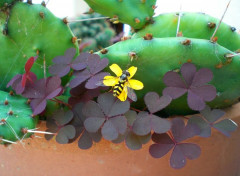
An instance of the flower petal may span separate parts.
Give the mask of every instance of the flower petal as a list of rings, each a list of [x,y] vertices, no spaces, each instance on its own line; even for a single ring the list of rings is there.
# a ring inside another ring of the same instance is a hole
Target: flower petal
[[[127,82],[129,83],[128,86],[133,89],[138,90],[144,89],[143,88],[144,86],[142,82],[134,79],[131,79]]]
[[[133,66],[129,68],[128,71],[130,74],[129,80],[130,79],[135,75],[135,74],[137,70],[137,69],[138,68]]]
[[[181,69],[181,73],[185,81],[188,86],[191,85],[197,69],[196,68],[194,64],[190,63],[186,63],[182,65]]]
[[[118,83],[118,78],[113,76],[105,76],[103,82],[104,85],[107,86],[113,86]]]
[[[111,70],[115,73],[117,77],[120,77],[122,74],[122,69],[116,64],[112,64],[110,67]]]

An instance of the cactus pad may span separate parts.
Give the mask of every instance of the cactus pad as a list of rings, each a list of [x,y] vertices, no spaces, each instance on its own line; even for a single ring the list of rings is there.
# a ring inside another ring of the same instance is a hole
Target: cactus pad
[[[120,42],[106,49],[108,50],[107,54],[103,54],[99,53],[100,56],[109,59],[110,64],[115,63],[126,69],[133,65],[139,68],[134,78],[143,82],[144,86],[144,89],[136,92],[138,99],[136,106],[141,109],[144,106],[143,101],[143,96],[150,91],[155,91],[161,94],[165,86],[162,79],[165,73],[173,70],[178,71],[184,63],[190,62],[196,65],[198,69],[201,68],[208,68],[213,72],[214,78],[210,83],[216,87],[218,95],[214,101],[210,103],[210,106],[216,108],[224,108],[234,103],[240,95],[239,91],[240,89],[240,84],[238,75],[240,74],[240,57],[236,56],[228,59],[225,54],[234,54],[231,51],[215,43],[211,43],[210,41],[199,39],[188,39],[179,37],[177,38],[154,38],[150,40],[145,40],[141,38],[128,40]],[[189,114],[191,112],[186,103],[186,95],[173,101],[167,109],[172,114]]]
[[[77,42],[73,36],[68,26],[62,20],[57,18],[49,11],[44,6],[40,5],[33,5],[25,3],[20,2],[16,2],[10,9],[10,16],[7,16],[4,11],[0,11],[0,44],[1,48],[0,53],[1,64],[0,69],[0,89],[3,90],[6,88],[6,85],[15,75],[23,72],[25,63],[30,56],[35,56],[39,54],[38,58],[31,71],[37,75],[39,79],[44,77],[44,59],[46,64],[46,68],[52,64],[52,59],[57,56],[63,54],[66,49],[73,47],[77,47]],[[49,69],[46,69],[47,74]]]
[[[151,19],[154,14],[154,12],[156,0],[85,0],[92,9],[97,12],[102,14],[103,15],[116,19],[116,21],[120,21],[120,22],[128,24],[134,28],[139,29],[146,25]]]
[[[184,37],[204,39],[210,40],[219,22],[219,20],[208,15],[201,13],[181,13],[179,32],[181,32]],[[142,37],[149,33],[158,38],[171,37],[176,37],[177,26],[178,22],[179,14],[177,13],[169,13],[167,14],[162,14],[158,16],[153,18],[154,23],[147,26],[143,29],[137,32],[132,38],[137,38]],[[240,36],[237,32],[235,28],[222,22],[215,36],[218,37],[218,43],[224,47],[232,51],[236,51],[236,50],[240,49]]]
[[[32,117],[32,111],[28,104],[27,103],[27,99],[22,98],[19,96],[10,95],[10,94],[6,92],[0,91],[0,140],[4,139],[4,140],[8,140],[13,142],[19,140],[20,140],[24,137],[24,138],[28,137],[32,134],[27,132],[26,136],[23,130],[24,129],[35,129],[38,119],[37,117]],[[3,145],[4,141],[0,141]]]

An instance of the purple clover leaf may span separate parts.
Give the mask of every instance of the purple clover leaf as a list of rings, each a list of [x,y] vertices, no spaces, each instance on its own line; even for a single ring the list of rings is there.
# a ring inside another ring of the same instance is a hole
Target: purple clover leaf
[[[170,104],[172,99],[171,97],[167,95],[160,97],[159,96],[157,93],[153,92],[150,92],[145,95],[144,100],[150,113],[146,112],[140,112],[138,115],[138,117],[134,123],[132,128],[134,133],[141,136],[146,135],[151,132],[152,129],[155,133],[161,134],[159,133],[164,133],[170,130],[171,126],[171,125],[170,121],[167,120],[157,116],[152,113],[154,113],[161,110]]]
[[[77,131],[77,136],[80,136],[78,143],[79,148],[82,149],[88,149],[92,147],[94,141],[95,142],[99,142],[101,139],[102,138],[101,131],[99,130],[95,133],[90,133],[85,129],[83,124],[86,119],[86,118],[83,114],[82,110],[84,106],[84,104],[83,103],[79,103],[74,106],[73,110],[75,117],[73,124],[74,125],[76,129],[80,129],[81,130]]]
[[[76,104],[80,103],[81,102],[85,103],[100,95],[100,94],[102,90],[106,90],[106,87],[99,87],[95,89],[86,89],[84,84],[80,84],[80,85],[76,87],[71,89],[70,92],[71,96],[68,101],[69,104],[73,106]]]
[[[211,135],[211,128],[214,128],[223,134],[228,137],[230,137],[231,134],[230,133],[236,130],[238,126],[237,125],[235,122],[230,119],[226,119],[220,120],[225,114],[225,112],[219,109],[215,109],[211,110],[209,106],[206,106],[204,110],[200,111],[201,115],[195,115],[190,118],[188,122],[189,124],[193,124],[197,125],[200,129],[201,131],[200,136],[203,137],[210,137]]]
[[[79,71],[74,73],[75,78],[72,80],[71,81],[69,86],[72,88],[76,87],[85,82],[86,81],[85,87],[88,89],[94,89],[98,87],[98,83],[102,81],[105,76],[109,75],[109,73],[104,72],[100,72],[105,68],[106,68],[109,62],[108,63],[108,59],[104,58],[105,59],[100,59],[100,56],[95,54],[90,54],[85,56],[87,57],[85,64],[86,62],[87,67],[83,71]]]
[[[146,134],[148,135],[140,136],[136,134],[132,131],[132,127],[134,122],[137,118],[137,113],[135,111],[129,110],[126,114],[125,112],[125,116],[127,119],[128,126],[126,131],[124,135],[119,135],[119,137],[115,140],[111,142],[118,143],[120,143],[124,141],[127,147],[132,150],[137,150],[141,149],[143,144],[145,144],[151,140],[151,133]]]
[[[127,120],[124,114],[128,111],[130,107],[130,103],[127,101],[122,102],[116,98],[110,93],[104,93],[99,96],[97,100],[97,103],[93,101],[88,101],[83,109],[83,113],[87,118],[84,122],[85,129],[89,132],[91,133],[95,133],[100,129],[101,129],[101,133],[104,138],[108,140],[113,140],[117,139],[120,134],[124,134],[127,128]]]
[[[39,114],[45,110],[47,104],[47,100],[49,100],[55,97],[60,95],[62,92],[61,79],[58,77],[50,77],[46,79],[41,79],[36,81],[33,85],[26,87],[25,90],[22,95],[27,98],[31,99],[31,101],[30,106],[31,106],[33,110],[33,114],[35,115]]]
[[[85,69],[87,67],[86,62],[86,61],[90,54],[88,53],[84,53],[80,54],[74,61],[73,59],[76,53],[76,49],[74,48],[70,48],[65,52],[64,56],[58,56],[53,59],[53,63],[55,63],[49,68],[49,72],[53,75],[57,76],[62,77],[68,74],[71,69],[72,67],[72,69],[77,71]]]
[[[71,111],[70,110],[65,112],[65,111],[61,109],[54,113],[52,118],[47,118],[47,132],[57,133],[56,134],[56,141],[61,144],[66,144],[70,142],[68,141],[74,138],[76,134],[76,130],[74,126],[69,124],[72,120],[74,116],[73,112]],[[48,140],[52,139],[53,135],[45,135],[45,138]]]
[[[170,158],[170,166],[176,169],[180,169],[186,165],[186,159],[188,159],[192,160],[197,158],[200,156],[201,150],[199,146],[195,144],[191,143],[185,143],[181,142],[192,137],[199,134],[200,132],[199,128],[197,126],[188,124],[186,127],[182,119],[178,118],[174,118],[172,121],[172,132],[170,137],[167,133],[162,134],[158,134],[154,133],[152,136],[152,140],[156,143],[150,146],[149,151],[152,157],[156,158],[160,158],[167,154],[172,148],[174,150],[173,151]]]
[[[213,74],[212,71],[206,68],[203,68],[197,71],[197,70],[194,64],[190,63],[185,63],[181,68],[181,72],[182,78],[178,73],[171,71],[167,72],[164,76],[163,80],[167,87],[163,90],[163,95],[168,95],[173,98],[171,99],[176,99],[185,94],[186,93],[188,93],[187,101],[189,106],[192,110],[200,111],[204,109],[206,104],[204,103],[207,102],[212,101],[216,96],[216,88],[213,86],[206,83],[210,82],[213,78]]]

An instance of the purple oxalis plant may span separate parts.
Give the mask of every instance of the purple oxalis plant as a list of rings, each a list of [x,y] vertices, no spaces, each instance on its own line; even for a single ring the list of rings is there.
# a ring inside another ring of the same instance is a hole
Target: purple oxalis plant
[[[213,86],[206,83],[210,82],[213,78],[213,74],[212,71],[206,68],[203,68],[197,71],[197,70],[194,64],[190,63],[186,63],[184,64],[183,64],[180,71],[182,76],[182,77],[177,73],[173,71],[170,71],[165,74],[163,80],[167,87],[163,90],[163,95],[169,95],[172,99],[176,99],[185,94],[186,93],[188,94],[187,99],[188,104],[191,109],[196,111],[200,111],[204,109],[206,104],[204,103],[207,102],[212,101],[216,96],[216,88]]]
[[[186,159],[188,159],[192,160],[197,158],[200,156],[201,150],[199,146],[195,144],[191,143],[187,143],[183,142],[183,141],[199,134],[200,132],[199,128],[192,124],[185,125],[183,120],[179,118],[174,118],[172,121],[172,125],[171,132],[169,133],[159,134],[155,133],[152,135],[152,139],[155,143],[150,146],[149,151],[151,155],[155,158],[160,158],[167,154],[172,148],[174,150],[173,151],[170,158],[170,166],[176,169],[180,169],[186,165]]]

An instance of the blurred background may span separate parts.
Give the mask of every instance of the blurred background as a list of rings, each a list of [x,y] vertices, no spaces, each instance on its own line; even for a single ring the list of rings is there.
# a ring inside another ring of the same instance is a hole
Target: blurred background
[[[83,50],[87,51],[91,50],[95,51],[100,49],[106,47],[111,44],[118,41],[124,35],[128,35],[130,31],[130,27],[127,25],[118,24],[118,25],[111,24],[106,20],[95,20],[91,21],[87,21],[72,23],[69,24],[73,32],[77,37],[82,39],[82,46]],[[210,15],[216,18],[220,19],[229,1],[230,0],[158,0],[157,3],[156,16],[162,13],[183,11],[190,12],[202,12]],[[89,9],[88,5],[82,0],[45,0],[49,9],[58,17],[62,18],[67,17],[71,20],[82,20],[90,18],[98,18],[103,16],[97,14],[95,15],[85,15],[84,13],[88,11]],[[227,12],[223,20],[226,23],[234,27],[238,30],[240,29],[240,0],[232,0]],[[43,0],[31,0],[35,3],[41,3]]]

